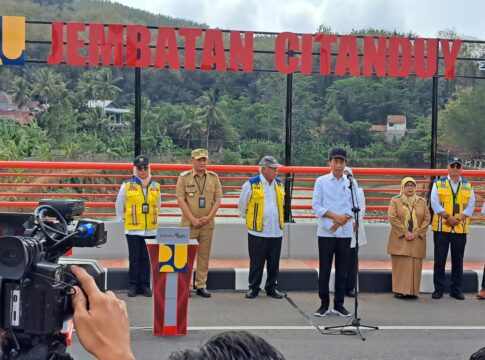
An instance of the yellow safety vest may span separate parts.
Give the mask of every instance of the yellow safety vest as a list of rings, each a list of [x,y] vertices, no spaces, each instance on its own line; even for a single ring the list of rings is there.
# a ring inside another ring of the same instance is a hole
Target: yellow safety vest
[[[126,194],[126,198],[124,216],[124,226],[126,230],[153,230],[158,228],[158,214],[159,213],[158,204],[160,196],[160,186],[157,182],[151,181],[147,188],[147,195],[145,199],[141,184],[138,178],[133,178],[124,182]],[[148,213],[143,214],[142,207],[144,203],[148,204]]]
[[[437,191],[440,203],[443,207],[445,212],[454,216],[461,214],[468,204],[470,199],[472,187],[471,183],[470,183],[465,180],[461,180],[454,200],[452,188],[449,180],[446,176],[445,177],[435,180],[435,184]],[[470,219],[467,218],[455,226],[452,227],[447,224],[446,220],[437,214],[433,214],[432,230],[442,232],[452,232],[452,230],[456,233],[462,234],[464,233],[469,234],[469,227]],[[459,207],[459,213],[453,213],[453,204],[457,204]]]
[[[248,229],[259,232],[263,231],[264,201],[264,188],[259,175],[250,179],[249,182],[251,186],[252,194],[248,206],[246,216],[246,224]],[[277,178],[275,180],[275,187],[277,204],[278,208],[280,229],[284,229],[284,213],[283,208],[285,192],[283,182]]]

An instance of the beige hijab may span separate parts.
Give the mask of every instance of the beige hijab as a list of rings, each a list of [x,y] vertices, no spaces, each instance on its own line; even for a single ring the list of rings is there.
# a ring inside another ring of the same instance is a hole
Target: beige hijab
[[[407,196],[405,193],[405,184],[412,181],[416,186],[416,181],[411,177],[405,177],[401,182],[401,191],[400,193],[402,202],[406,211],[405,224],[406,228],[411,232],[418,228],[418,223],[416,215],[415,207],[419,200],[419,197],[415,194],[412,196]]]

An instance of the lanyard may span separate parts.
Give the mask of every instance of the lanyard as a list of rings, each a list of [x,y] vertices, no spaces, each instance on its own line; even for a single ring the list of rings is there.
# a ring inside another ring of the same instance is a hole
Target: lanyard
[[[456,202],[456,198],[458,193],[460,189],[461,183],[461,181],[459,181],[457,188],[456,193],[454,192],[453,187],[451,184],[451,183],[448,179],[448,182],[450,186],[452,192],[453,200],[453,204],[454,206]]]
[[[194,179],[196,183],[198,188],[201,195],[203,195],[203,191],[205,190],[205,186],[207,178],[207,176],[208,175],[204,174],[204,180],[202,188],[201,188],[197,179],[198,177],[199,176],[195,175]]]

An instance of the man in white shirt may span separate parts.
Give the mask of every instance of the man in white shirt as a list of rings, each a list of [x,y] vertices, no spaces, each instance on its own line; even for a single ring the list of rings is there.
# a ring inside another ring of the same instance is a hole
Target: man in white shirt
[[[432,299],[439,299],[443,297],[445,277],[445,267],[448,250],[451,249],[451,260],[452,264],[451,275],[450,296],[458,300],[466,299],[461,288],[463,273],[463,260],[467,236],[469,229],[470,218],[473,214],[475,205],[475,197],[472,184],[461,177],[464,162],[458,157],[451,157],[448,162],[448,176],[437,179],[433,185],[430,198],[433,211],[432,229],[434,234],[434,267],[433,280],[435,290],[432,295]]]
[[[265,287],[266,295],[280,300],[284,295],[277,288],[277,281],[284,224],[283,209],[285,192],[283,182],[277,177],[279,164],[273,156],[264,156],[260,162],[260,174],[250,179],[243,185],[238,205],[241,216],[246,219],[246,225],[248,229],[248,248],[250,261],[249,276],[249,288],[245,298],[252,299],[258,296],[262,279],[264,266],[266,261],[267,275]]]
[[[341,316],[352,316],[344,307],[344,299],[346,288],[346,273],[349,256],[351,239],[353,235],[353,226],[352,201],[348,178],[343,173],[346,165],[347,153],[345,149],[335,148],[329,153],[329,164],[331,172],[318,178],[315,183],[312,202],[312,206],[318,221],[317,231],[319,256],[319,295],[321,302],[320,308],[315,312],[315,316],[325,317],[329,312],[329,283],[333,258],[335,253],[335,287],[334,306],[332,312]]]

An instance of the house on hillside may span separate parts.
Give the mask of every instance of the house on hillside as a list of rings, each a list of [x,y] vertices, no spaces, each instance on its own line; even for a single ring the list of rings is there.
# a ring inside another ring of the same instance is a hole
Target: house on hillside
[[[124,130],[129,128],[129,123],[122,119],[123,114],[127,114],[131,111],[128,109],[120,108],[114,101],[108,100],[89,100],[87,106],[90,108],[102,108],[110,121],[109,128],[112,129],[120,129]]]
[[[19,124],[24,125],[29,125],[33,118],[33,114],[31,113],[30,109],[26,107],[19,109],[14,103],[11,96],[4,91],[0,91],[0,119],[12,120]]]
[[[383,134],[388,142],[392,142],[393,140],[400,139],[405,135],[407,130],[406,121],[406,115],[387,115],[387,121],[386,125],[372,125],[370,131],[376,134]]]

